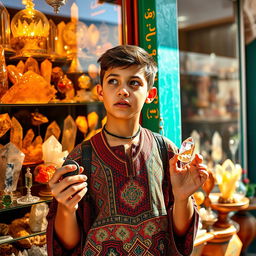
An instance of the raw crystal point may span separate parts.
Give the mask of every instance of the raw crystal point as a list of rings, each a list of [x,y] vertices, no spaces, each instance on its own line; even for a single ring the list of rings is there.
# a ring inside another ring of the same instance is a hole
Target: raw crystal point
[[[178,160],[182,162],[183,163],[188,163],[190,162],[194,152],[195,145],[192,137],[190,137],[183,141],[179,151]]]
[[[63,36],[63,32],[66,26],[66,25],[63,21],[61,22],[57,25],[57,38],[59,38],[55,41],[55,45],[56,53],[60,55],[65,55],[64,48]]]
[[[48,46],[48,52],[51,54],[55,54],[55,42],[57,35],[57,28],[55,24],[51,18],[49,21],[50,28],[49,31],[48,42],[47,40]]]
[[[8,78],[6,66],[4,53],[4,49],[0,44],[0,98],[7,92],[8,88]]]
[[[61,131],[57,123],[55,122],[57,121],[53,121],[47,128],[44,140],[45,142],[50,136],[54,135],[56,138],[58,140],[60,136]]]
[[[31,57],[30,57],[26,60],[25,65],[25,70],[24,70],[25,72],[30,71],[32,71],[38,74],[40,74],[39,68],[39,64],[38,64],[37,60]]]
[[[45,60],[41,63],[41,74],[44,78],[46,81],[46,82],[50,84],[51,80],[52,67],[52,63],[47,59]]]
[[[45,163],[50,163],[58,165],[56,166],[59,167],[60,167],[64,161],[64,157],[66,157],[68,153],[69,152],[62,152],[62,146],[56,138],[52,135],[44,142],[42,147],[43,153],[43,159]]]
[[[83,134],[86,134],[88,131],[88,125],[87,120],[85,116],[79,116],[75,119],[77,120],[75,121],[78,128]]]
[[[24,149],[28,148],[31,144],[35,135],[32,129],[29,129],[26,134],[23,140],[22,144],[22,148]]]
[[[17,63],[17,68],[20,73],[23,74],[25,70],[25,65],[23,61],[19,61],[18,65]]]
[[[93,112],[89,113],[87,117],[89,129],[91,131],[95,129],[96,129],[98,122],[98,118],[99,118],[97,113],[96,112]]]
[[[10,48],[10,16],[7,10],[1,2],[0,0],[0,25],[1,23],[0,30],[0,45],[1,45],[6,48]]]
[[[7,67],[8,75],[9,78],[12,83],[14,84],[18,82],[19,82],[22,77],[22,73],[19,72],[16,66],[12,65],[8,65]]]
[[[18,120],[14,117],[12,117],[12,124],[10,138],[10,142],[12,142],[14,144],[20,149],[22,148],[23,130],[23,129]]]
[[[54,96],[56,92],[56,91],[53,86],[52,86],[48,83],[47,83],[43,77],[31,71],[27,71],[22,77],[19,83],[14,84],[5,94],[1,99],[2,104],[3,103],[10,103],[14,104],[21,103],[48,103]]]
[[[37,136],[31,144],[25,149],[23,149],[23,151],[25,154],[25,162],[38,162],[42,160],[42,140],[41,136]]]
[[[38,232],[45,231],[47,227],[47,223],[46,217],[48,213],[49,209],[48,205],[45,203],[41,203],[33,205],[32,205],[29,217],[29,225],[32,232]]]
[[[8,114],[9,113],[4,113],[6,114],[0,114],[0,139],[11,127],[12,123],[10,118]]]
[[[33,142],[32,141],[32,146],[34,147],[38,147],[37,146],[42,144],[43,141],[41,136],[37,136]]]
[[[213,161],[217,162],[221,161],[222,157],[222,139],[220,135],[217,131],[215,131],[213,136],[212,139],[212,154],[211,154]]]
[[[9,177],[8,183],[10,184],[9,192],[10,191],[15,191],[17,187],[17,184],[24,159],[25,156],[23,152],[18,149],[14,144],[10,142],[0,149],[0,160],[1,158],[0,165],[0,191],[2,191],[6,189],[6,182]],[[6,177],[7,173],[7,169],[9,173],[10,172],[8,177]],[[6,168],[9,163],[9,167],[13,168]]]
[[[77,128],[74,120],[69,114],[68,117],[64,120],[64,124],[62,140],[62,144],[63,150],[68,150],[66,151],[71,152],[74,147],[76,138]]]

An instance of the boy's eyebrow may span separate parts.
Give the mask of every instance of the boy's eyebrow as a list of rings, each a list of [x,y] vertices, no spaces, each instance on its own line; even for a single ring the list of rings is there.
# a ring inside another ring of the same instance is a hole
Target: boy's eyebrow
[[[107,75],[106,79],[107,78],[111,76],[114,76],[119,77],[120,75],[113,73],[112,73],[108,75]]]
[[[107,75],[106,79],[107,78],[111,76],[115,76],[117,77],[121,76],[118,74],[112,73],[108,75]],[[139,76],[132,76],[129,78],[134,78],[141,79],[141,77]]]

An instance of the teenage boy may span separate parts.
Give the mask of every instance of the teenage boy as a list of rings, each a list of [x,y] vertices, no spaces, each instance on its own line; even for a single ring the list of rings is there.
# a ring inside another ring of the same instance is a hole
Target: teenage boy
[[[144,103],[151,103],[157,95],[157,90],[153,85],[157,69],[153,58],[144,50],[136,46],[125,45],[115,47],[105,52],[99,59],[101,83],[97,88],[99,98],[104,104],[107,115],[107,121],[102,131],[90,139],[91,151],[91,164],[90,173],[85,168],[82,144],[78,145],[69,155],[68,159],[76,160],[80,166],[80,175],[75,175],[62,179],[62,175],[75,169],[74,165],[67,165],[57,170],[49,183],[54,199],[48,217],[47,241],[48,255],[106,255],[110,256],[137,255],[187,255],[191,254],[198,223],[198,213],[191,197],[194,192],[204,183],[208,176],[206,168],[202,163],[202,158],[199,154],[187,165],[180,167],[178,159],[178,150],[172,142],[164,138],[168,148],[168,161],[166,171],[164,169],[161,154],[158,149],[156,140],[151,131],[141,127],[139,123],[141,111]],[[92,199],[88,201],[87,191]]]

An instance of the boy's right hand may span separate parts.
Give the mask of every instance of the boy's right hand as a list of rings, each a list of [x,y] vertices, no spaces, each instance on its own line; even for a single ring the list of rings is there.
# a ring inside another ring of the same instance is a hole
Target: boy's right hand
[[[83,167],[78,168],[80,174],[66,177],[62,178],[63,174],[68,172],[73,171],[77,168],[75,165],[66,165],[56,170],[53,176],[49,182],[49,186],[53,195],[63,209],[70,213],[72,213],[76,211],[78,207],[78,202],[83,198],[87,191],[87,185],[86,181],[88,176],[81,174],[83,172]]]

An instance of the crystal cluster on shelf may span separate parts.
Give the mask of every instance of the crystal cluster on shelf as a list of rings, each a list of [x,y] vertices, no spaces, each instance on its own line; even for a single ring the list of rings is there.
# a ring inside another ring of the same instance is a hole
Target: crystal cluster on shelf
[[[42,147],[43,153],[43,157],[44,163],[52,163],[59,167],[63,164],[64,160],[64,158],[68,155],[68,151],[62,151],[62,146],[58,140],[52,135],[44,142]]]
[[[48,213],[49,209],[48,205],[45,203],[42,203],[38,204],[32,205],[30,214],[29,219],[29,225],[32,232],[41,232],[46,230],[48,221],[47,223],[46,217]]]
[[[216,165],[215,172],[216,178],[219,188],[221,195],[219,199],[220,204],[221,203],[232,203],[236,202],[240,199],[239,198],[235,196],[236,189],[237,185],[237,183],[240,179],[242,174],[242,169],[240,165],[236,164],[234,164],[230,159],[226,159],[222,165]]]
[[[1,99],[2,104],[3,103],[15,104],[22,103],[47,103],[54,97],[56,90],[48,83],[47,83],[43,77],[39,75],[32,71],[29,71],[24,74],[22,78],[19,82],[14,84],[4,95]]]

